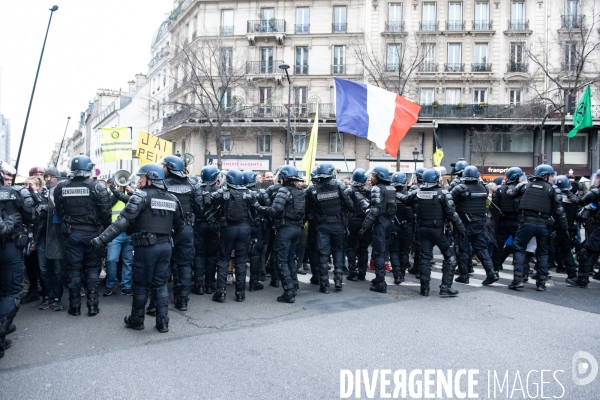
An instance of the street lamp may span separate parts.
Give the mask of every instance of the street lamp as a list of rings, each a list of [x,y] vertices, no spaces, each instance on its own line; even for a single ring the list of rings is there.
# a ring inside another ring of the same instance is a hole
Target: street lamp
[[[412,153],[415,165],[415,177],[416,175],[417,163],[418,155],[419,157],[419,152],[416,147],[413,152],[412,150]]]
[[[288,99],[287,122],[287,129],[285,145],[285,152],[286,164],[289,164],[289,148],[291,136],[290,120],[291,98],[291,90],[292,84],[288,73],[288,69],[290,68],[289,64],[285,63],[279,65],[280,69],[284,70],[288,81]]]
[[[53,12],[58,11],[58,6],[54,5],[53,7],[49,9],[51,12],[43,45],[41,52],[36,74],[33,87],[27,112],[22,135],[21,139],[18,153],[15,166],[15,170],[18,170],[19,163],[26,130],[31,108],[34,95],[38,77],[44,52],[46,42],[52,18]],[[14,185],[17,173],[13,177],[13,183]]]

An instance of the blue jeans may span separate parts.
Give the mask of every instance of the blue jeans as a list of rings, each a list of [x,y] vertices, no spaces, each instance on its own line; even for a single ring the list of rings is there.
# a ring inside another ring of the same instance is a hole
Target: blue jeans
[[[64,260],[56,259],[49,259],[45,257],[46,240],[46,236],[39,236],[36,245],[40,271],[40,276],[46,297],[52,298],[61,299],[63,295],[63,276]]]
[[[117,264],[120,256],[122,256],[122,261],[121,289],[131,289],[132,287],[131,281],[133,258],[133,247],[131,237],[123,233],[122,233],[110,242],[107,247],[106,274],[106,288],[114,288],[117,283]]]

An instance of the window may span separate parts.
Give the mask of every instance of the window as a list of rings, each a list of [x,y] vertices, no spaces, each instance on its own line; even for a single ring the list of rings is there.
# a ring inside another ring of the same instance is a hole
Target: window
[[[329,135],[329,153],[343,153],[343,134],[339,132],[330,132]]]
[[[474,92],[474,101],[473,99],[474,104],[488,103],[487,102],[487,89],[474,89],[473,94]]]
[[[233,35],[234,29],[234,11],[232,10],[222,10],[221,27],[221,35]]]
[[[344,6],[334,6],[334,16],[333,31],[334,33],[343,32],[347,32],[347,8]]]
[[[484,44],[475,44],[474,49],[474,58],[473,71],[487,71],[490,69],[487,62],[488,58],[488,43]]]
[[[259,101],[260,105],[259,110],[259,116],[271,115],[271,87],[260,87],[259,90]]]
[[[224,48],[222,49],[221,58],[221,63],[222,61],[221,67],[222,69],[221,74],[224,75],[231,75],[232,73],[233,55],[233,49],[231,48]]]
[[[260,74],[269,74],[273,73],[274,68],[273,63],[273,47],[262,47],[260,50],[261,57],[260,62],[261,60],[260,67]]]
[[[522,92],[521,90],[517,90],[511,89],[509,92],[509,104],[512,105],[520,105],[522,102]]]
[[[527,70],[526,66],[524,63],[524,43],[511,43],[511,50],[510,57],[509,72],[526,72]]]
[[[476,30],[492,30],[491,24],[489,20],[489,2],[476,2],[475,7],[475,15],[473,29]]]
[[[564,44],[564,56],[563,71],[575,71],[577,67],[578,62],[577,61],[578,57],[577,56],[577,47],[576,43],[569,42]]]
[[[301,34],[305,34],[309,33],[309,18],[310,12],[308,7],[297,7],[296,22],[296,27],[295,32]]]
[[[308,74],[308,47],[296,47],[296,54],[295,75],[304,75]]]
[[[345,46],[334,46],[333,51],[333,61],[332,74],[345,74]]]
[[[399,32],[403,31],[402,26],[402,4],[392,4],[389,4],[388,21],[387,32]]]
[[[461,62],[461,43],[448,43],[448,58],[447,71],[451,71],[456,72],[463,70]]]
[[[222,152],[230,152],[231,150],[231,136],[230,132],[222,132],[220,138],[220,147]]]
[[[437,30],[436,17],[436,3],[423,3],[422,14],[421,30],[426,31],[433,31]]]
[[[419,70],[427,72],[433,72],[437,71],[437,63],[435,63],[435,43],[424,43],[421,48],[423,60],[419,66]]]
[[[294,136],[294,143],[293,145],[294,153],[305,153],[306,151],[307,139],[307,132],[296,132]]]
[[[306,104],[307,100],[307,87],[294,87],[294,103],[297,104]]]
[[[587,133],[578,133],[578,134],[572,138],[565,137],[565,152],[578,153],[587,153]],[[560,153],[560,134],[553,134],[553,152]]]
[[[447,29],[453,31],[460,30],[464,29],[462,18],[462,2],[450,2],[449,5],[448,14]]]
[[[565,14],[563,18],[563,23],[562,28],[572,29],[575,28],[580,28],[582,23],[582,19],[580,15],[580,4],[579,0],[566,0]]]
[[[519,153],[533,152],[533,134],[530,132],[516,132],[512,133],[493,133],[489,135],[492,142],[492,151],[495,152],[521,152]]]
[[[275,26],[274,22],[275,18],[274,13],[274,9],[272,8],[263,8],[261,11],[261,32],[274,32],[275,30]]]
[[[192,25],[191,41],[192,39],[193,41],[196,37],[197,33],[197,28],[198,18],[196,14],[193,18]]]
[[[421,88],[420,104],[423,105],[431,105],[434,99],[434,89],[427,88],[423,88],[422,90]]]
[[[460,89],[446,89],[446,104],[455,105],[459,103],[460,101]]]
[[[401,44],[389,44],[387,50],[387,72],[400,72],[400,64]]]
[[[271,151],[271,134],[269,133],[262,133],[257,135],[257,152],[260,153],[266,153]]]
[[[511,12],[510,29],[517,30],[523,30],[528,29],[528,25],[525,19],[525,3],[522,1],[512,1],[511,6]]]
[[[224,108],[227,112],[228,111],[232,104],[231,103],[231,90],[232,89],[229,88],[225,89],[221,89],[219,92],[220,100],[223,110]]]

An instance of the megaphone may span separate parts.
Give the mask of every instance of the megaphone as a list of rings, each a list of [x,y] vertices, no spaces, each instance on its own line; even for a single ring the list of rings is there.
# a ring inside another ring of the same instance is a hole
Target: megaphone
[[[184,162],[184,165],[187,167],[189,165],[194,163],[194,156],[190,153],[184,153],[182,157]]]
[[[129,171],[125,170],[120,170],[115,173],[113,178],[114,178],[115,183],[120,186],[126,186],[130,184],[130,180],[131,174]]]

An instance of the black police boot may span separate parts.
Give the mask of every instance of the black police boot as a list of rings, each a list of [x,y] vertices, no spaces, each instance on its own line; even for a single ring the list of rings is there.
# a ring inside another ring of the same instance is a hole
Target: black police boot
[[[202,280],[196,280],[193,285],[191,289],[191,293],[198,295],[203,295],[205,291],[204,288],[204,281]]]
[[[181,297],[177,297],[176,299],[175,297],[175,308],[176,308],[180,311],[187,311],[188,307],[187,309],[188,300]]]
[[[270,282],[270,286],[275,287],[279,287],[279,280],[276,273],[274,271],[271,276]]]
[[[320,277],[320,292],[325,294],[329,294],[330,293],[329,288],[329,283],[328,276],[326,275]]]
[[[358,280],[361,281],[365,281],[366,279],[366,272],[362,271],[359,271],[358,274]]]
[[[449,297],[456,296],[459,292],[451,287],[452,286],[444,285],[440,285],[440,296]]]
[[[217,288],[216,292],[213,295],[212,300],[218,302],[225,302],[226,296],[226,288]]]
[[[524,273],[515,271],[513,281],[509,284],[508,288],[514,290],[525,287],[524,286],[523,281],[523,274]]]
[[[236,302],[243,302],[245,299],[245,290],[243,289],[239,290],[236,290],[235,294],[236,298]]]
[[[314,285],[320,285],[320,281],[318,276],[314,275],[310,278],[310,283]]]
[[[264,285],[258,280],[254,281],[251,280],[249,283],[249,291],[251,292],[264,289]]]
[[[98,314],[99,313],[99,309],[98,304],[99,304],[98,295],[98,291],[96,290],[88,290],[87,293],[88,316],[94,316]]]
[[[16,330],[16,326],[14,324],[10,324],[10,326],[9,326],[7,331],[6,334],[7,335],[14,333]]]
[[[415,262],[412,267],[409,268],[407,272],[410,274],[417,275],[418,275],[420,271]]]
[[[294,303],[295,301],[295,294],[294,290],[290,289],[286,289],[282,295],[277,297],[277,302]]]
[[[152,296],[151,295],[148,307],[146,309],[146,313],[149,315],[155,315],[156,311],[156,308],[154,302],[154,297]]]
[[[468,284],[469,284],[469,275],[459,275],[454,281],[459,283]]]
[[[546,287],[547,276],[544,276],[540,274],[538,274],[536,281],[536,290],[539,291],[545,291],[547,290]]]
[[[499,280],[498,274],[494,272],[488,272],[487,275],[486,279],[482,282],[482,285],[489,285]]]
[[[126,327],[131,329],[138,330],[144,330],[144,309],[133,309],[132,307],[131,315],[124,317],[124,322]]]
[[[168,316],[164,318],[156,318],[156,329],[161,333],[166,333],[169,331],[168,326],[169,321],[169,317]]]
[[[531,271],[529,266],[527,263],[524,267],[523,278],[523,282],[527,282],[529,281],[529,277],[535,278],[536,274],[536,271]]]
[[[600,270],[596,272],[592,277],[594,280],[600,280]]]
[[[27,304],[32,302],[37,301],[40,299],[39,293],[37,289],[37,287],[34,288],[36,289],[30,289],[29,293],[25,297],[21,299],[21,304]]]
[[[587,277],[579,276],[578,277],[573,279],[569,278],[566,279],[566,283],[573,287],[587,288],[589,280],[585,278]]]
[[[343,286],[342,285],[343,270],[336,269],[334,272],[334,286],[336,290],[341,290]]]
[[[215,293],[215,285],[217,285],[213,282],[211,283],[206,283],[205,286],[205,293],[207,294],[211,294]]]
[[[353,281],[357,281],[358,279],[358,273],[356,267],[356,263],[354,262],[349,262],[348,270],[349,270],[347,277],[347,280]]]
[[[70,289],[69,292],[69,308],[68,312],[69,314],[74,316],[78,316],[81,314],[80,310],[81,304],[81,300],[80,291],[77,289]]]
[[[387,285],[385,281],[383,280],[376,280],[372,285],[370,288],[370,291],[373,291],[379,293],[387,293]]]

